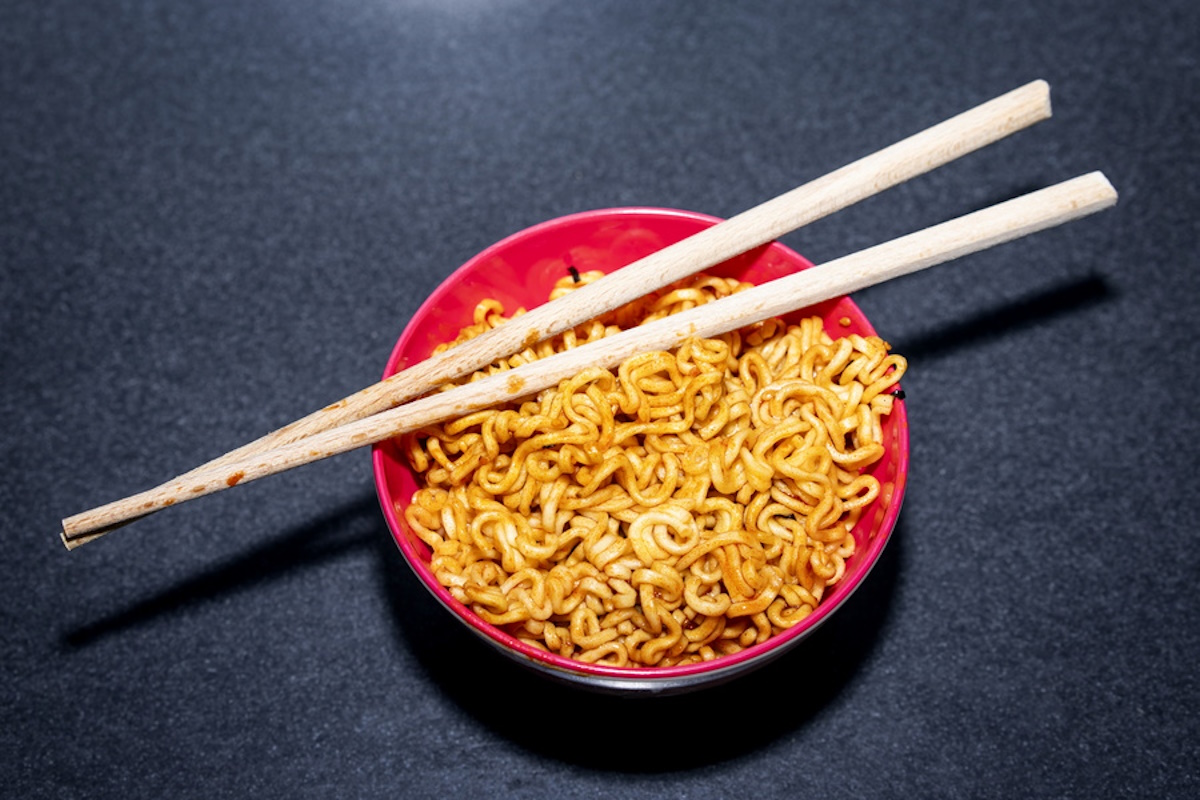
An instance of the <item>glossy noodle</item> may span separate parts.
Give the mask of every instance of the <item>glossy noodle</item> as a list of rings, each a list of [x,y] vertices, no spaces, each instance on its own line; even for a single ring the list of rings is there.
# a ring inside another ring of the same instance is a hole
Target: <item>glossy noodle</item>
[[[649,352],[629,358],[615,370],[590,368],[537,395],[413,432],[401,439],[402,449],[422,485],[403,513],[408,526],[432,551],[430,566],[439,583],[481,618],[538,647],[568,658],[616,666],[649,667],[707,661],[760,643],[806,618],[840,579],[855,549],[854,526],[881,488],[866,470],[884,455],[881,419],[891,411],[906,362],[877,337],[829,337],[819,316],[793,324],[771,320],[712,339],[692,339],[673,352]],[[749,287],[735,280],[700,274],[484,369],[467,380],[507,369]],[[486,299],[452,346],[506,321],[500,303]],[[552,298],[580,284],[566,277],[553,289]],[[585,284],[601,274],[577,276]]]

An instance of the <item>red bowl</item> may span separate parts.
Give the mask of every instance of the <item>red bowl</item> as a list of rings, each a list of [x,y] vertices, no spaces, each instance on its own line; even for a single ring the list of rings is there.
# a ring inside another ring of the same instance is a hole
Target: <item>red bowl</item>
[[[871,471],[880,482],[880,492],[854,529],[857,551],[847,562],[845,575],[826,595],[813,613],[791,628],[745,650],[702,663],[667,667],[617,667],[585,663],[539,650],[484,621],[439,584],[429,567],[430,549],[408,529],[402,512],[420,485],[393,442],[376,444],[372,455],[376,487],[383,513],[401,553],[420,581],[458,621],[505,654],[550,677],[594,689],[624,693],[659,693],[684,691],[723,682],[756,668],[798,644],[839,608],[867,576],[888,541],[900,511],[908,470],[908,424],[903,402],[882,420],[886,453]],[[469,260],[444,281],[415,313],[392,352],[384,372],[384,378],[427,357],[436,345],[454,338],[470,322],[477,302],[486,297],[499,299],[508,314],[520,307],[531,308],[545,302],[554,283],[574,269],[611,272],[719,222],[717,218],[686,211],[650,208],[616,208],[578,213],[541,223],[498,242]],[[778,242],[757,248],[707,271],[758,284],[810,267],[810,261]],[[787,318],[821,315],[831,336],[876,334],[861,310],[844,296],[794,313]]]

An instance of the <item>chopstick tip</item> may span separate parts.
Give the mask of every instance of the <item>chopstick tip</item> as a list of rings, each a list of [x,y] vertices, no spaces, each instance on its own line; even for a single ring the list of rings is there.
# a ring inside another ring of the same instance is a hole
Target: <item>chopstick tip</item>
[[[122,527],[153,512],[147,512],[114,522],[98,524],[90,520],[90,513],[85,513],[62,520],[60,539],[68,551],[76,549],[81,546],[100,538],[112,531]]]

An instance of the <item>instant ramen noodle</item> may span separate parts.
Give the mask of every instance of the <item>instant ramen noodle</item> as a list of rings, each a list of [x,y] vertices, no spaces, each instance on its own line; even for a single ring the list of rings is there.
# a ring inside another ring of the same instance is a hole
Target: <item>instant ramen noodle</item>
[[[906,362],[876,336],[830,337],[818,316],[791,325],[775,318],[714,338],[689,340],[676,350],[639,353],[613,369],[589,368],[537,394],[405,434],[400,447],[422,485],[403,514],[409,527],[431,550],[430,568],[441,585],[479,616],[524,641],[567,658],[616,666],[655,667],[706,661],[762,642],[807,617],[841,578],[855,549],[854,526],[881,488],[867,470],[885,454],[880,420],[891,411]],[[699,274],[505,359],[462,380],[481,378],[750,287],[734,279]],[[446,349],[505,322],[504,309],[493,299],[478,304],[472,321]],[[601,273],[575,274],[558,282],[550,299],[600,277]]]

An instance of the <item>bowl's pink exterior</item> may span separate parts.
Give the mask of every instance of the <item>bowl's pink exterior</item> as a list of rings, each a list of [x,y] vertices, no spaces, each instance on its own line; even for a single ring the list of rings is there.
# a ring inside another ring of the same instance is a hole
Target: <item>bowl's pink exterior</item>
[[[479,618],[438,584],[428,566],[429,549],[407,529],[402,511],[419,485],[392,442],[385,442],[374,447],[373,464],[377,490],[385,518],[401,552],[422,583],[458,620],[509,656],[552,677],[597,689],[625,693],[682,691],[722,682],[760,665],[795,645],[830,616],[865,578],[892,534],[905,491],[909,454],[907,418],[904,403],[898,403],[883,425],[888,451],[872,471],[880,480],[882,491],[855,531],[859,546],[841,582],[829,592],[815,612],[794,627],[758,646],[702,664],[653,668],[622,668],[577,662],[529,646]],[[620,208],[585,212],[547,221],[515,234],[486,249],[459,268],[420,307],[404,331],[386,366],[384,377],[426,357],[437,344],[453,338],[471,319],[476,302],[488,296],[502,301],[507,314],[519,307],[529,308],[544,303],[554,283],[573,267],[581,272],[595,269],[610,272],[718,222],[716,218],[685,211],[649,208]],[[759,284],[812,265],[804,257],[776,242],[725,262],[711,271]],[[857,306],[845,297],[807,309],[793,316],[820,314],[832,336],[854,333],[873,335],[875,331]]]

